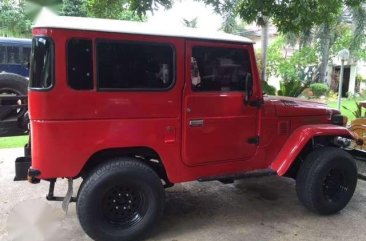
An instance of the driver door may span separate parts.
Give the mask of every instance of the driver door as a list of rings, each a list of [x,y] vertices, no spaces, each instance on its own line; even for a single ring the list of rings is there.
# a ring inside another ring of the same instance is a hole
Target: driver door
[[[248,46],[236,44],[228,44],[193,41],[186,41],[186,86],[184,90],[183,109],[183,139],[182,158],[187,165],[192,166],[209,164],[219,162],[244,161],[254,156],[258,145],[252,141],[257,135],[258,123],[258,108],[244,104],[245,80],[252,77],[252,67]]]

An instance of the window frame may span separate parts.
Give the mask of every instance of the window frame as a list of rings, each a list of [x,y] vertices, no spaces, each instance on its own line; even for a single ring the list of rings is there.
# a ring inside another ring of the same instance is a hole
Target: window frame
[[[50,86],[46,88],[38,87],[31,87],[31,76],[32,72],[30,70],[29,75],[29,90],[36,91],[44,92],[49,91],[53,89],[56,83],[55,74],[55,45],[54,41],[50,36],[44,35],[35,35],[37,36],[33,36],[32,41],[31,53],[30,58],[30,67],[32,67],[32,63],[33,59],[32,55],[33,49],[33,40],[36,38],[44,38],[50,41],[51,43],[51,74],[51,82]]]
[[[96,85],[95,87],[98,92],[165,92],[169,91],[175,87],[176,83],[176,79],[177,79],[176,75],[177,71],[176,70],[177,68],[176,49],[174,44],[166,42],[159,42],[135,40],[122,40],[116,39],[100,38],[96,38],[94,42],[95,58],[95,73]],[[99,67],[98,44],[102,42],[105,43],[111,42],[116,43],[126,43],[142,45],[157,46],[169,46],[172,51],[172,62],[173,60],[172,68],[173,66],[172,75],[172,81],[170,85],[166,88],[158,88],[154,89],[150,88],[100,88],[99,70],[98,65]]]
[[[249,67],[252,78],[253,79],[254,78],[253,73],[254,73],[253,64],[253,60],[251,54],[250,47],[246,44],[239,43],[233,42],[225,42],[209,41],[191,40],[189,46],[185,46],[189,48],[189,52],[190,56],[188,57],[186,61],[189,61],[189,66],[190,64],[190,58],[193,57],[193,48],[199,47],[208,48],[236,49],[237,50],[246,51],[248,55],[249,59]],[[214,94],[223,93],[227,94],[232,93],[239,93],[241,94],[245,92],[245,90],[204,90],[200,91],[194,90],[194,87],[192,83],[191,76],[191,69],[189,68],[186,73],[188,73],[187,76],[189,79],[189,89],[190,93],[195,94]]]
[[[95,74],[97,74],[96,70],[95,70],[97,67],[96,62],[93,60],[97,59],[95,58],[96,54],[95,53],[96,49],[95,45],[95,41],[93,38],[81,37],[72,37],[68,39],[67,40],[65,44],[65,63],[66,61],[65,68],[66,82],[68,87],[73,90],[76,91],[94,91],[96,88]],[[68,49],[70,41],[74,39],[83,40],[90,40],[91,42],[91,46],[92,56],[91,54],[92,60],[92,71],[91,71],[93,76],[92,79],[92,83],[93,87],[89,89],[77,89],[73,88],[70,84],[68,71],[69,61],[69,53]]]

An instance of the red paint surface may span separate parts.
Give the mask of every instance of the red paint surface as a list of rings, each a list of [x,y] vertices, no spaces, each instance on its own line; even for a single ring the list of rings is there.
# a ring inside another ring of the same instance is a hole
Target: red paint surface
[[[310,141],[312,137],[317,136],[333,136],[331,135],[340,136],[350,137],[354,135],[350,131],[343,127],[327,124],[322,125],[308,125],[302,126],[295,130],[292,135],[288,138],[283,147],[273,162],[271,166],[272,169],[277,171],[278,175],[284,175],[285,173],[291,165],[293,161],[298,155],[301,151],[304,146]]]

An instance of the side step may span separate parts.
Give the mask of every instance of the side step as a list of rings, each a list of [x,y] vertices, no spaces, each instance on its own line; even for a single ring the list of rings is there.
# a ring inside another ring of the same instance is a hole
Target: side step
[[[249,178],[258,177],[271,176],[278,175],[276,174],[278,173],[273,170],[268,168],[269,169],[263,169],[252,171],[247,172],[233,173],[225,175],[220,176],[216,176],[202,177],[197,180],[200,182],[215,181],[219,181],[225,184],[233,183],[234,181],[235,180]]]

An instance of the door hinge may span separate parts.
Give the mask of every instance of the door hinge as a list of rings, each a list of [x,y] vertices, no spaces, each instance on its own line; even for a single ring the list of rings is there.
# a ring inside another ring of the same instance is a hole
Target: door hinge
[[[260,141],[260,137],[258,136],[250,138],[248,140],[249,145],[250,144],[254,144],[258,145]]]

